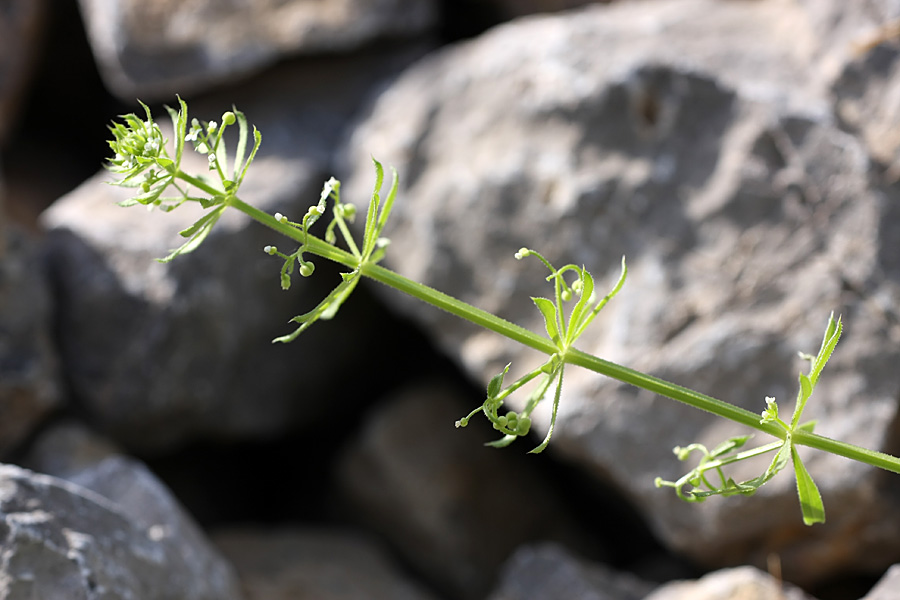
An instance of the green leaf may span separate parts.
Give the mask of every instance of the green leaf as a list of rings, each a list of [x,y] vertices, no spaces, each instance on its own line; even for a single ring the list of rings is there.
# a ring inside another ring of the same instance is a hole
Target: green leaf
[[[240,187],[246,175],[249,168],[252,163],[261,144],[262,137],[261,132],[257,130],[254,125],[253,131],[254,137],[254,145],[250,154],[243,166],[240,176],[235,178],[235,183],[236,187]]]
[[[505,367],[502,372],[492,377],[487,387],[487,396],[489,399],[497,397],[501,392],[505,375],[508,373],[511,363],[508,363]]]
[[[191,238],[181,246],[170,253],[167,257],[157,260],[162,263],[167,263],[171,261],[176,257],[180,255],[192,252],[202,243],[209,234],[215,224],[221,216],[226,207],[224,205],[207,213],[191,226],[179,233],[184,237]]]
[[[591,319],[589,315],[590,308],[589,303],[593,294],[594,288],[594,283],[592,275],[582,267],[580,270],[581,294],[579,299],[573,308],[570,315],[568,325],[566,329],[566,345],[572,345]]]
[[[791,447],[792,456],[796,477],[798,493],[798,497],[800,502],[804,523],[809,526],[818,523],[825,523],[825,514],[824,505],[819,491],[815,483],[805,467],[796,449]]]
[[[372,195],[368,206],[362,246],[364,254],[370,247],[374,247],[374,243],[378,236],[377,229],[378,210],[380,203],[380,191],[383,183],[384,173],[382,164],[373,157],[372,159],[376,172],[376,179]]]
[[[561,363],[559,369],[557,381],[557,385],[551,412],[551,418],[548,430],[546,436],[540,444],[528,453],[536,454],[541,453],[548,445],[554,431],[558,408],[561,396],[564,370],[565,363]]]
[[[171,118],[175,135],[175,164],[180,165],[183,153],[183,149],[185,141],[185,133],[187,121],[187,116],[188,112],[186,102],[179,97],[177,97],[180,109],[176,110],[168,106],[164,106]]]
[[[754,436],[751,435],[746,435],[742,436],[737,436],[730,438],[716,446],[709,454],[709,459],[715,459],[742,447]]]
[[[809,377],[813,385],[815,385],[819,376],[830,358],[840,338],[842,331],[842,325],[840,316],[836,322],[832,314],[829,318],[822,344],[813,364]]]
[[[398,191],[399,183],[399,177],[397,172],[392,166],[392,181],[391,186],[379,213],[376,229],[374,235],[371,240],[371,247],[364,248],[364,256],[370,256],[372,252],[377,244],[392,210],[393,205]]]
[[[549,338],[559,346],[560,340],[557,318],[557,309],[555,304],[549,299],[537,297],[531,297],[534,303],[542,314],[545,322],[545,328]]]
[[[239,137],[235,152],[233,178],[235,182],[239,182],[244,162],[248,137],[248,124],[245,115],[233,106],[232,112],[235,114],[238,125],[239,133]]]
[[[508,446],[517,439],[517,436],[507,434],[501,439],[485,443],[486,446],[497,448],[503,448]]]
[[[357,276],[343,279],[314,309],[306,313],[293,317],[290,322],[300,323],[300,327],[291,333],[274,339],[272,343],[286,343],[294,340],[311,325],[320,319],[326,320],[332,318],[337,312],[340,307],[348,298],[360,280],[357,272]]]

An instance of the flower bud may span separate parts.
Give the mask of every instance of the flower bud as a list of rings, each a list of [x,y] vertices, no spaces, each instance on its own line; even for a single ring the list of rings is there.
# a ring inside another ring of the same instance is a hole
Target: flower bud
[[[519,417],[516,427],[516,434],[521,436],[526,435],[530,431],[531,423],[531,419],[528,417]]]
[[[264,247],[264,252],[270,255],[274,255],[278,252],[277,247],[270,245],[268,245]]]
[[[521,260],[521,259],[530,255],[530,252],[528,248],[522,247],[519,251],[515,253],[515,257],[517,260]]]
[[[308,277],[313,274],[315,267],[314,263],[308,262],[301,264],[299,271],[300,275],[304,277]]]
[[[224,125],[231,125],[235,123],[236,119],[235,115],[232,111],[228,111],[223,114],[221,119]]]

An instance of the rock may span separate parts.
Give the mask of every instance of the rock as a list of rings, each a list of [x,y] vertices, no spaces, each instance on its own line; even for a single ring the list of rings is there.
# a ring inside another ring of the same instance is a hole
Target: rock
[[[46,7],[44,0],[10,0],[5,2],[0,18],[0,147],[2,147],[12,129],[18,115],[18,108],[33,72],[42,38]]]
[[[646,600],[811,600],[813,599],[798,588],[777,580],[768,574],[753,567],[746,566],[717,571],[706,575],[695,581],[678,581],[661,586],[646,596]]]
[[[433,0],[343,0],[314,3],[303,0],[257,0],[235,4],[224,4],[211,0],[202,0],[189,3],[171,1],[149,4],[136,0],[81,0],[80,4],[90,43],[107,86],[115,94],[130,101],[136,96],[146,100],[167,100],[177,93],[186,96],[224,82],[231,82],[262,70],[287,57],[354,50],[385,38],[409,38],[424,35],[436,25],[437,3]]]
[[[214,573],[208,571],[191,572],[197,559],[186,561],[169,536],[157,528],[147,528],[121,511],[120,507],[98,494],[70,483],[9,465],[1,465],[0,471],[0,596],[13,600],[32,598],[140,598],[148,600],[236,599],[241,597],[232,586],[223,586],[220,578],[205,579]]]
[[[234,529],[222,531],[215,536],[214,540],[237,568],[248,600],[278,600],[288,598],[314,598],[320,600],[431,600],[435,597],[403,575],[378,545],[356,534],[280,527],[276,530]]]
[[[539,250],[559,266],[569,261],[592,269],[602,291],[614,285],[623,253],[631,271],[624,289],[577,344],[580,349],[710,394],[757,413],[772,395],[789,411],[802,364],[795,352],[816,352],[829,312],[843,315],[847,330],[804,417],[818,420],[818,433],[874,449],[900,450],[900,419],[897,415],[900,276],[897,191],[870,181],[867,148],[833,124],[825,76],[806,76],[819,51],[807,13],[791,2],[735,3],[694,1],[626,3],[511,23],[416,63],[376,100],[346,146],[344,191],[359,195],[369,186],[369,153],[398,168],[402,181],[385,264],[404,274],[538,332],[545,327],[529,296],[553,294],[537,261],[514,262],[513,253],[523,245]],[[656,475],[676,480],[684,471],[671,454],[672,447],[699,441],[711,447],[745,430],[699,411],[581,370],[569,369],[551,450],[633,498],[663,542],[683,555],[710,567],[764,563],[770,553],[780,554],[788,578],[803,585],[844,572],[881,570],[900,558],[900,523],[894,501],[900,478],[824,453],[800,450],[824,496],[829,523],[812,529],[802,526],[792,475],[784,473],[751,498],[728,498],[691,506],[653,485]],[[426,327],[442,347],[484,383],[512,360],[509,382],[540,364],[536,354],[411,300],[394,304]],[[755,478],[766,466],[742,464],[733,477]],[[538,436],[546,432],[549,405],[534,414]]]
[[[453,422],[466,411],[467,399],[447,386],[424,384],[408,388],[385,402],[367,421],[358,441],[349,448],[338,464],[338,481],[352,515],[390,541],[408,561],[457,598],[483,598],[501,564],[518,545],[530,539],[564,539],[577,542],[579,527],[561,500],[521,458],[498,452],[485,453],[479,442],[486,437],[483,430],[477,440],[454,429]]]
[[[103,171],[52,206],[41,218],[48,231],[46,256],[60,300],[58,322],[61,350],[69,381],[102,430],[130,448],[163,452],[195,436],[248,437],[272,435],[298,423],[309,424],[328,409],[317,399],[344,362],[362,351],[349,342],[360,319],[377,324],[367,311],[343,311],[337,327],[315,326],[293,345],[271,344],[273,338],[293,331],[289,318],[315,306],[340,279],[322,260],[315,278],[297,279],[289,294],[279,288],[280,261],[261,252],[266,244],[287,242],[234,210],[225,214],[200,250],[165,265],[153,261],[184,241],[175,232],[188,226],[199,216],[199,207],[184,206],[169,214],[116,206],[129,192],[106,184],[112,176]],[[338,135],[368,88],[409,59],[409,49],[361,58],[322,59],[315,63],[285,65],[255,82],[251,89],[196,103],[191,114],[214,121],[234,101],[263,132],[264,142],[241,190],[241,196],[264,211],[300,218],[317,199],[329,172],[331,154]],[[207,159],[188,150],[184,156],[204,171]],[[168,116],[158,122],[167,127]]]
[[[862,600],[897,600],[900,596],[900,564],[894,564]]]
[[[157,543],[164,546],[170,561],[176,561],[180,568],[169,575],[170,584],[191,597],[204,597],[209,594],[216,598],[240,598],[239,586],[231,565],[224,560],[168,489],[142,462],[124,455],[113,445],[74,422],[67,422],[43,432],[30,449],[25,462],[30,468],[72,483],[102,496],[115,506],[118,512]]]
[[[600,563],[589,562],[574,555],[560,545],[546,544],[525,546],[516,551],[504,566],[498,586],[489,596],[489,600],[535,600],[547,598],[565,598],[583,600],[644,600],[657,586],[626,573],[620,573]]]
[[[863,5],[852,5],[838,0],[818,1],[802,0],[801,4],[809,14],[821,48],[818,53],[820,64],[819,70],[831,88],[835,114],[841,126],[863,141],[872,157],[890,168],[887,175],[890,182],[900,178],[900,137],[897,133],[900,122],[900,112],[891,98],[899,92],[897,83],[898,61],[897,41],[900,36],[900,3],[895,0],[881,0]]]
[[[31,433],[44,418],[61,404],[60,381],[58,359],[51,335],[52,304],[49,287],[40,259],[37,244],[18,230],[0,226],[0,416],[0,457],[4,456]]]
[[[897,170],[900,157],[900,111],[895,104],[886,99],[900,92],[900,53],[896,47],[885,44],[881,44],[860,53],[856,60],[847,63],[839,78],[834,82],[834,90],[836,113],[845,127],[864,141],[872,157],[891,167],[890,179],[896,180],[900,174]]]
[[[596,3],[598,0],[488,0],[485,4],[491,5],[501,18],[505,20],[511,19],[533,14],[540,13],[554,12],[571,9],[589,4]],[[607,3],[612,0],[599,0],[602,2]]]

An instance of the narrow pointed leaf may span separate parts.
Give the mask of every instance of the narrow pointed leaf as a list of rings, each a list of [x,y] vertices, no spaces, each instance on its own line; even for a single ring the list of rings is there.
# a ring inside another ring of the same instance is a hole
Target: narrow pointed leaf
[[[549,338],[555,343],[559,344],[560,340],[560,335],[557,322],[557,316],[556,305],[549,299],[537,297],[532,297],[533,301],[542,314],[545,322],[545,328]]]
[[[591,320],[589,303],[594,289],[594,283],[593,278],[588,271],[582,268],[580,279],[582,286],[581,296],[573,308],[569,318],[568,326],[566,329],[566,341],[569,345],[573,343]]]
[[[811,525],[825,522],[825,515],[824,504],[817,486],[805,467],[796,449],[792,447],[792,456],[795,472],[799,499],[803,516],[803,520],[806,525]]]
[[[508,363],[505,367],[502,372],[492,377],[487,387],[487,394],[488,398],[495,398],[501,392],[505,375],[508,373],[511,363]]]
[[[239,132],[239,137],[235,152],[233,178],[235,182],[239,182],[241,171],[243,166],[246,153],[248,134],[248,125],[245,114],[233,107],[233,113],[235,114]]]

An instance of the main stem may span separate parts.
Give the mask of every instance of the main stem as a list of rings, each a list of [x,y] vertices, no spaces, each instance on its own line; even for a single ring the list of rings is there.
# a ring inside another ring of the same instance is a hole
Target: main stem
[[[357,257],[312,235],[305,237],[300,230],[279,222],[272,216],[235,197],[228,200],[231,205],[259,222],[300,243],[306,243],[308,252],[339,263],[353,269],[359,268],[363,275],[489,330],[546,354],[558,352],[556,345],[549,339],[416,281],[411,280],[376,264],[367,263],[360,265]],[[597,373],[683,403],[783,439],[786,433],[774,423],[760,423],[760,415],[731,404],[684,387],[571,348],[561,357],[565,362],[588,369]],[[900,474],[900,458],[811,433],[797,431],[792,434],[794,443],[822,450]]]

